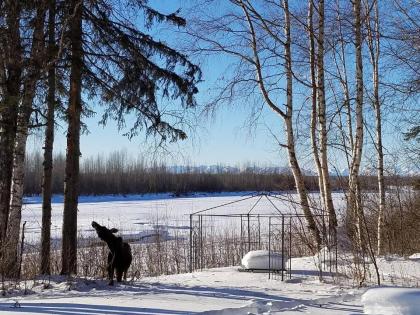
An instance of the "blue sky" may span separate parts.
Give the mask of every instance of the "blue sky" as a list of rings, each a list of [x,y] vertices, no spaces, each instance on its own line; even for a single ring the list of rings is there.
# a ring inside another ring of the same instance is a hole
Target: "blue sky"
[[[264,109],[259,120],[250,128],[248,122],[250,117],[252,105],[237,102],[226,106],[219,107],[214,116],[210,118],[200,118],[199,124],[200,128],[189,134],[187,140],[168,147],[171,154],[158,156],[169,165],[179,164],[200,165],[221,164],[241,166],[254,163],[264,166],[284,166],[288,164],[284,148],[280,149],[270,132],[274,132],[276,136],[281,138],[283,133],[283,124],[281,119],[269,110]],[[104,155],[117,150],[123,150],[133,157],[142,156],[150,160],[156,157],[150,153],[153,141],[148,141],[141,135],[130,140],[123,135],[124,131],[119,132],[115,123],[111,121],[104,127],[98,123],[101,118],[101,109],[96,107],[97,115],[83,120],[88,126],[89,133],[81,136],[81,146],[82,158],[91,156]],[[201,66],[204,82],[199,85],[200,91],[197,98],[199,104],[205,104],[209,99],[212,92],[210,90],[221,76],[229,63],[225,56],[218,56],[207,59]],[[193,4],[194,0],[154,0],[149,3],[155,8],[164,13],[172,13],[181,7],[181,16]],[[65,136],[66,126],[64,122],[56,131],[55,152],[65,152],[66,142]],[[153,29],[154,34],[165,41],[173,47],[177,48],[177,36],[167,30]],[[301,162],[303,167],[307,169],[313,168],[310,150],[300,151],[304,158]],[[29,151],[42,149],[42,137],[31,137],[29,141]],[[394,146],[399,141],[400,137],[385,134],[385,145]],[[331,161],[340,169],[344,167],[343,162],[331,155]],[[302,100],[297,99],[295,104],[299,104]]]
[[[246,122],[251,112],[233,104],[232,106],[219,108],[215,116],[207,119],[203,118],[200,122],[201,127],[191,134],[187,140],[169,146],[171,154],[164,156],[168,164],[215,164],[242,165],[248,163],[257,163],[263,165],[286,165],[288,161],[275,149],[274,140],[269,134],[263,120],[259,121],[262,125],[250,128],[246,126]],[[98,113],[94,117],[82,119],[89,129],[89,134],[81,136],[81,148],[82,156],[92,156],[105,154],[117,150],[124,150],[133,156],[148,154],[152,141],[145,142],[145,138],[141,136],[136,137],[130,140],[122,135],[123,131],[119,132],[115,123],[110,122],[104,127],[97,123],[101,118],[101,109],[93,108]],[[200,92],[197,98],[200,104],[204,104],[207,100],[208,90],[214,80],[224,71],[225,63],[221,60],[208,60],[202,67],[204,82],[199,86]],[[151,5],[161,11],[167,13],[173,12],[179,8],[185,8],[189,6],[190,1],[174,0],[165,0],[163,1],[151,1]],[[61,123],[61,127],[57,128],[54,148],[55,152],[65,152],[66,141],[65,137],[66,127],[65,123]],[[42,147],[42,137],[32,137],[29,141],[29,150],[34,150]],[[268,119],[277,121],[280,125],[280,119],[269,114]],[[168,39],[169,44],[176,46]]]

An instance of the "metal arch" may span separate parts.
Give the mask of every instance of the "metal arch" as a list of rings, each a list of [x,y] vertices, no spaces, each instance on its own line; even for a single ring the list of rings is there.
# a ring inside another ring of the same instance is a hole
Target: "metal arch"
[[[194,215],[209,211],[214,209],[223,207],[229,205],[241,202],[242,201],[243,201],[254,198],[260,195],[253,195],[249,197],[248,197],[233,201],[220,205],[216,206],[201,210],[198,211],[190,214],[190,215]]]
[[[267,195],[278,200],[284,201],[301,206],[301,203],[290,199],[279,197],[278,195],[272,194],[271,193]],[[310,205],[308,205],[310,209],[321,211],[322,214],[325,210],[311,205]]]
[[[252,212],[257,205],[259,203],[263,196],[267,196],[263,194],[260,196],[260,197],[251,208],[248,213],[248,215]]]
[[[266,195],[265,196],[267,199],[271,204],[277,211],[280,215],[284,215],[281,210],[277,208],[277,207],[269,197],[270,196]]]

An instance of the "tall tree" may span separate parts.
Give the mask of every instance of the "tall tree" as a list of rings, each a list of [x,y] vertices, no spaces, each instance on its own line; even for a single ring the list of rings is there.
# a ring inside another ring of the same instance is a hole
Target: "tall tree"
[[[6,269],[9,275],[16,275],[17,269],[18,245],[20,229],[21,215],[23,192],[26,145],[28,134],[28,130],[37,83],[40,77],[43,66],[44,54],[44,24],[45,20],[46,4],[44,0],[40,0],[36,2],[36,12],[33,21],[33,27],[32,46],[31,51],[23,79],[23,90],[18,112],[17,125],[15,140],[11,193],[10,210],[8,224],[7,228]]]
[[[364,133],[364,116],[363,112],[364,104],[363,64],[362,53],[362,43],[361,0],[355,0],[353,3],[354,25],[355,64],[356,87],[355,110],[356,127],[354,145],[352,155],[352,159],[349,177],[349,195],[350,205],[355,225],[355,235],[359,249],[362,248],[363,244],[363,212],[361,196],[359,175],[363,149]]]
[[[376,133],[376,142],[375,146],[377,154],[377,177],[378,185],[379,203],[377,229],[377,254],[381,256],[384,252],[384,243],[383,238],[384,222],[385,200],[384,166],[384,158],[382,138],[382,111],[379,90],[379,69],[380,47],[379,6],[377,0],[373,0],[371,5],[368,0],[365,5],[366,11],[367,44],[369,52],[370,60],[372,67],[372,78],[373,88],[372,103],[375,111]],[[371,8],[373,5],[373,14],[371,14]]]
[[[293,66],[292,37],[292,24],[288,1],[275,2],[271,1],[264,1],[262,6],[260,3],[248,0],[232,0],[228,12],[224,12],[220,15],[206,17],[205,13],[197,17],[196,25],[190,31],[198,47],[191,47],[201,53],[215,53],[228,55],[235,65],[232,77],[224,77],[228,82],[221,88],[221,92],[210,105],[213,109],[218,103],[226,101],[233,102],[245,95],[244,102],[249,102],[253,97],[257,98],[256,105],[256,110],[269,109],[277,115],[284,124],[283,141],[279,141],[279,145],[284,148],[292,172],[297,193],[310,233],[310,243],[315,251],[321,244],[320,232],[311,209],[307,191],[298,158],[295,132],[294,127],[294,100],[293,82],[295,78]],[[207,1],[206,8],[216,4],[211,1]],[[281,90],[285,94],[278,94]]]
[[[319,249],[321,245],[321,240],[319,231],[309,206],[308,193],[304,183],[303,175],[300,168],[296,154],[294,140],[292,114],[293,116],[293,71],[292,67],[291,38],[291,27],[289,7],[287,0],[283,0],[284,20],[285,43],[284,46],[285,59],[286,77],[286,110],[285,121],[287,137],[287,145],[289,160],[295,180],[296,187],[300,198],[300,202],[308,224],[308,226],[314,237],[318,248]]]
[[[317,9],[318,15],[318,35],[317,39],[318,46],[317,59],[317,66],[318,84],[317,89],[318,111],[318,117],[320,128],[320,151],[321,167],[322,185],[321,189],[323,192],[325,209],[326,209],[329,216],[329,230],[335,240],[335,233],[336,235],[337,220],[331,193],[331,185],[328,161],[328,144],[326,108],[327,104],[326,103],[324,58],[325,53],[324,42],[325,6],[323,0],[318,0],[318,5]]]
[[[318,176],[318,183],[321,199],[322,204],[325,205],[324,183],[322,173],[322,168],[319,155],[319,150],[317,130],[318,130],[318,115],[317,117],[318,110],[317,99],[316,60],[315,41],[316,39],[314,27],[314,0],[308,0],[308,20],[309,52],[310,75],[311,95],[311,123],[310,127],[311,143],[314,160]]]
[[[182,108],[195,106],[196,83],[200,80],[200,69],[190,62],[186,56],[139,30],[138,26],[127,17],[129,8],[133,7],[143,13],[146,20],[146,28],[150,28],[154,22],[168,22],[178,26],[184,26],[186,22],[176,14],[162,14],[146,5],[143,1],[129,1],[125,5],[119,6],[109,1],[102,0],[93,2],[72,1],[70,7],[73,18],[69,32],[71,47],[70,96],[67,117],[69,126],[67,136],[67,153],[65,187],[65,197],[62,246],[62,274],[77,273],[77,237],[77,205],[80,144],[80,117],[83,110],[81,95],[83,83],[89,96],[96,99],[105,106],[105,113],[102,122],[106,123],[107,119],[116,119],[120,127],[125,126],[125,114],[135,113],[135,122],[127,134],[131,137],[137,135],[142,128],[146,127],[146,134],[159,136],[161,141],[173,141],[186,138],[186,134],[182,129],[175,127],[176,121],[167,121],[158,105],[160,98],[169,98],[178,100]],[[126,11],[119,10],[126,7]]]
[[[13,162],[13,153],[16,133],[17,115],[21,89],[22,63],[22,49],[20,27],[22,7],[20,1],[11,0],[7,0],[0,3],[3,26],[0,32],[2,47],[1,52],[2,92],[0,103],[0,203],[0,255],[3,256],[3,251],[8,223]]]
[[[81,92],[82,94],[82,71],[83,65],[82,30],[82,24],[83,0],[72,0],[69,4],[69,9],[72,15],[69,33],[71,55],[70,60],[71,65],[70,74],[70,80],[69,101],[67,111],[67,120],[68,124],[67,137],[67,147],[65,173],[64,200],[64,205],[62,235],[62,265],[61,274],[77,274],[77,217],[79,174],[80,138],[82,103]]]
[[[337,220],[331,193],[331,183],[329,171],[328,151],[327,118],[326,111],[327,107],[326,100],[324,55],[325,57],[325,42],[324,38],[325,26],[325,9],[324,1],[319,0],[316,8],[318,25],[314,29],[314,0],[308,0],[308,7],[307,30],[309,38],[309,58],[310,76],[311,98],[311,124],[310,128],[312,149],[314,160],[318,175],[319,188],[323,207],[328,214],[329,230],[332,234],[331,237],[335,238],[337,224]],[[317,132],[317,131],[319,131],[319,138]]]
[[[53,161],[53,153],[54,133],[56,98],[56,61],[55,63],[57,49],[55,29],[56,15],[56,0],[49,0],[48,13],[48,48],[49,60],[52,64],[48,70],[47,81],[47,106],[44,149],[43,175],[42,180],[42,214],[40,271],[41,274],[50,274],[50,252],[51,216],[52,181]]]

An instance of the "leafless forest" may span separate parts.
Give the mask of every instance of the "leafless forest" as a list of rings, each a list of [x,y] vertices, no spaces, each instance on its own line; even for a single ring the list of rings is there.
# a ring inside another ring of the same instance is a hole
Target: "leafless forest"
[[[175,196],[187,195],[196,192],[235,192],[258,191],[291,191],[295,189],[293,177],[289,170],[281,168],[260,167],[256,165],[251,165],[244,167],[226,167],[221,165],[210,168],[185,166],[181,168],[167,166],[163,163],[152,165],[141,159],[135,160],[123,152],[115,152],[107,156],[99,156],[85,159],[80,166],[80,185],[79,190],[81,195],[130,194],[161,193],[171,193]],[[24,193],[28,195],[36,195],[41,194],[42,172],[43,157],[39,154],[33,153],[26,157]],[[52,194],[63,194],[64,186],[65,155],[55,155],[54,160],[54,168],[52,172]],[[397,183],[402,186],[414,187],[419,179],[415,176],[403,176],[395,174],[385,177],[385,182],[389,185]],[[361,185],[364,191],[374,192],[378,191],[376,175],[362,175]],[[331,176],[331,190],[340,192],[348,189],[346,175]],[[305,185],[311,192],[319,192],[318,177],[312,174],[304,176]]]

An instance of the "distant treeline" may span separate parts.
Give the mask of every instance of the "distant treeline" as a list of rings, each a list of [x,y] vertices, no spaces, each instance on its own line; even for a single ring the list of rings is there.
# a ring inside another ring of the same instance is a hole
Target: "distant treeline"
[[[210,171],[201,168],[185,167],[181,170],[168,167],[163,164],[148,164],[143,160],[130,158],[125,152],[114,152],[105,157],[100,156],[83,159],[80,166],[80,183],[79,194],[84,195],[127,194],[136,194],[169,192],[179,195],[191,192],[251,191],[286,191],[295,189],[294,182],[292,175],[287,173],[280,173],[274,169],[267,168],[249,167],[242,170],[238,168],[215,168]],[[43,159],[41,153],[32,153],[27,155],[26,164],[26,173],[24,191],[26,195],[41,194],[42,167]],[[64,178],[65,156],[57,153],[54,158],[53,180],[52,187],[54,194],[63,194]],[[376,190],[376,176],[364,176],[361,181],[364,189]],[[313,191],[318,190],[318,180],[316,176],[305,176],[306,187]],[[332,177],[332,185],[334,190],[341,190],[346,188],[346,179],[338,177]],[[398,180],[409,184],[412,179],[408,178],[399,178]],[[397,180],[388,178],[387,182],[391,184]]]

